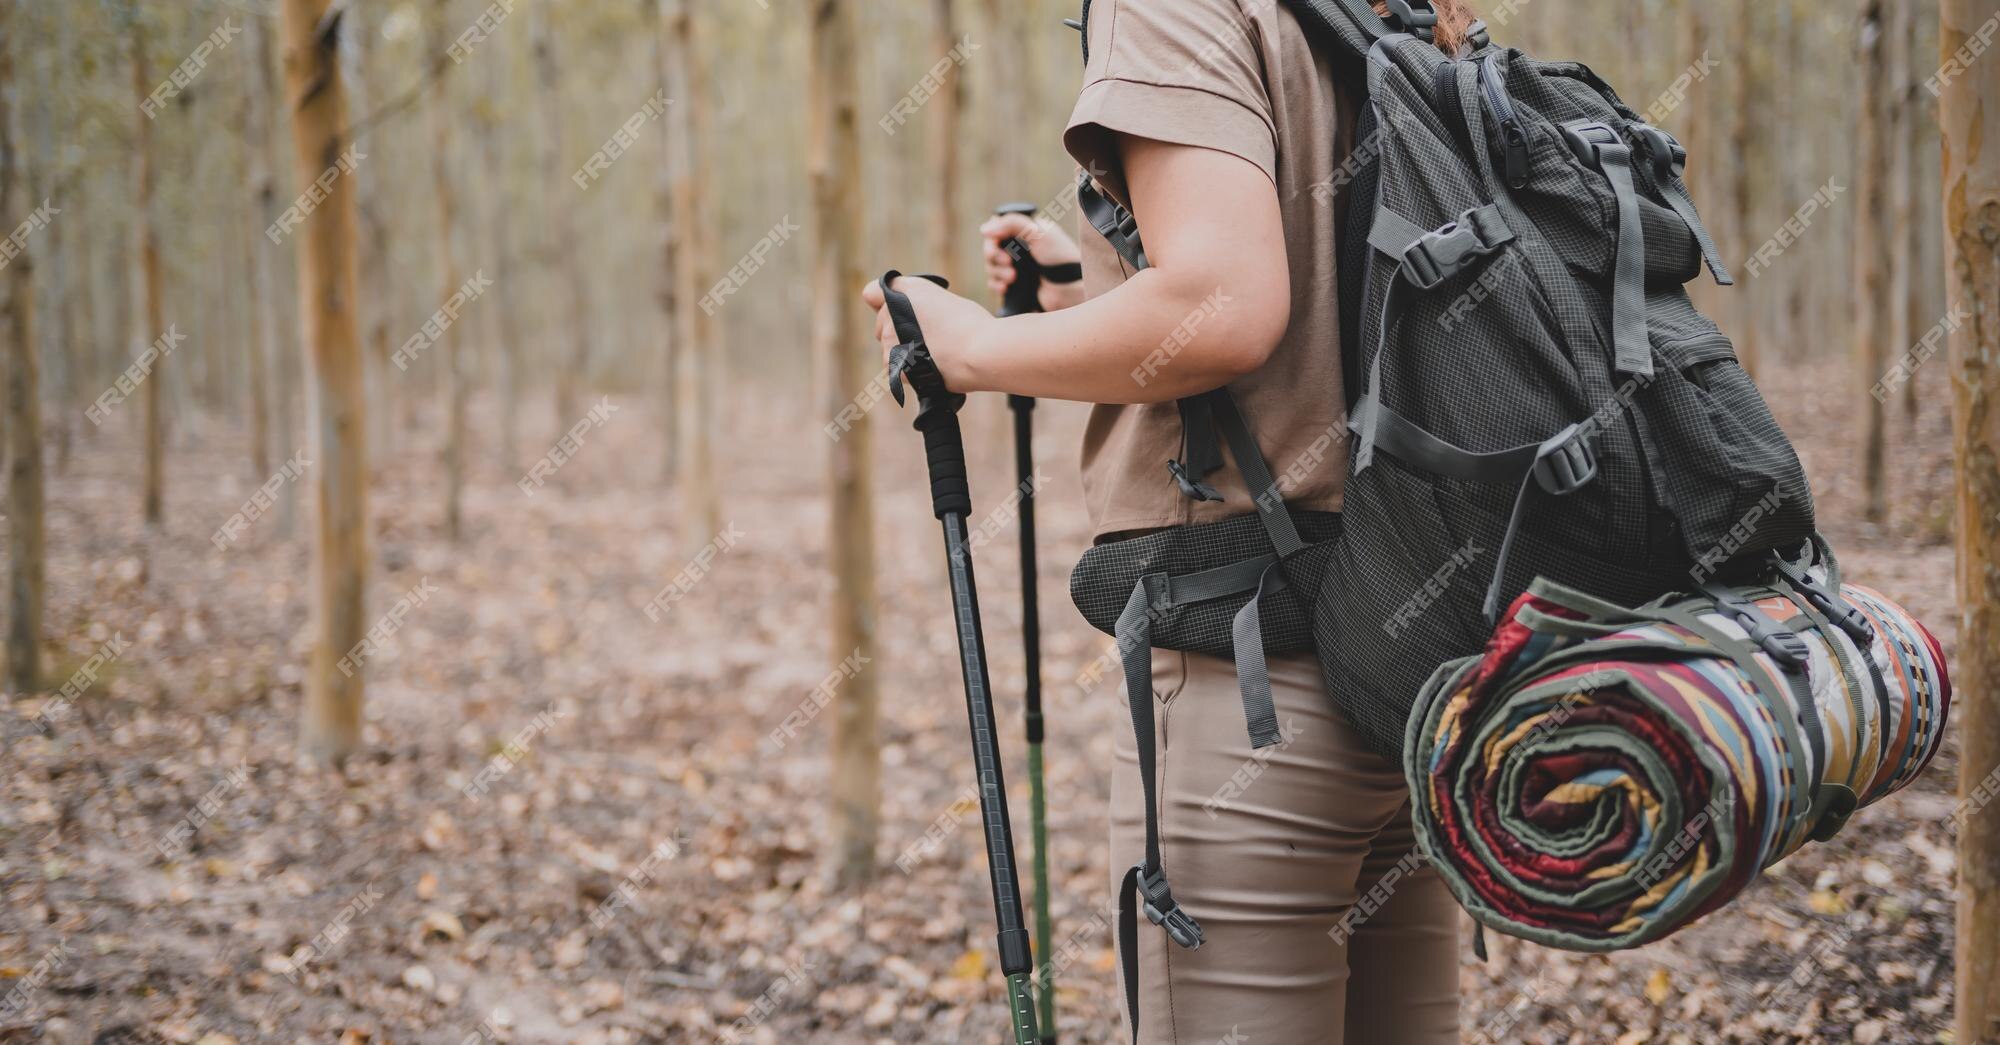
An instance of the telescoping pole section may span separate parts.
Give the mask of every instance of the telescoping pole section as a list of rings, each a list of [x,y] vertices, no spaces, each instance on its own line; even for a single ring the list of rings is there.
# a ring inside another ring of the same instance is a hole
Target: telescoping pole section
[[[1007,983],[1015,1045],[1041,1045],[1029,979],[1034,963],[1022,913],[1009,816],[1000,762],[967,528],[971,505],[958,412],[965,398],[947,390],[924,344],[909,298],[893,287],[900,274],[892,270],[883,276],[880,285],[900,343],[890,354],[889,387],[898,404],[904,402],[903,385],[906,380],[919,398],[915,426],[924,436],[934,513],[942,525],[996,920],[1001,967]]]

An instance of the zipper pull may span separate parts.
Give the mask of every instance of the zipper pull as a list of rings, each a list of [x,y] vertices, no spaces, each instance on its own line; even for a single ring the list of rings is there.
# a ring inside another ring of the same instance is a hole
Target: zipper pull
[[[1525,187],[1528,181],[1530,160],[1528,142],[1525,129],[1518,119],[1509,118],[1501,123],[1500,129],[1505,146],[1505,176],[1509,186],[1517,190]]]

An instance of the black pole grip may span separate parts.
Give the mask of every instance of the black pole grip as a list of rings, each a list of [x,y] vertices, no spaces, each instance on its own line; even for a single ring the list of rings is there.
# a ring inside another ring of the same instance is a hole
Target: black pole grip
[[[1039,302],[1039,291],[1044,277],[1042,265],[1033,255],[1025,241],[1017,237],[1010,237],[1000,244],[1013,260],[1016,276],[1004,293],[1001,306],[997,314],[1003,318],[1042,311]],[[1032,203],[1008,203],[995,208],[996,215],[1022,214],[1032,218],[1037,209]]]
[[[947,514],[970,515],[971,509],[967,471],[961,429],[955,409],[936,409],[920,395],[920,408],[915,427],[923,433],[933,506],[934,516],[941,519]]]
[[[891,269],[878,282],[899,343],[890,354],[889,389],[898,403],[904,402],[904,382],[916,393],[919,408],[913,426],[923,434],[935,517],[942,519],[949,514],[970,515],[971,507],[961,429],[956,415],[966,397],[948,390],[925,342],[915,311],[906,294],[895,288],[895,281],[903,275]],[[920,275],[911,277],[931,280],[941,286],[949,285],[937,276]]]

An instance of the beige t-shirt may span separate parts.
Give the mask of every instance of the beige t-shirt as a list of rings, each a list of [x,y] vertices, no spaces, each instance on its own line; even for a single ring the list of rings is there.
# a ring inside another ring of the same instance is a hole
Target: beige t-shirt
[[[1276,0],[1097,0],[1090,6],[1085,82],[1065,135],[1066,149],[1113,199],[1130,206],[1111,132],[1228,152],[1256,164],[1276,184],[1285,232],[1292,298],[1289,328],[1264,367],[1230,385],[1289,504],[1299,510],[1339,511],[1346,468],[1345,418],[1340,361],[1333,192],[1335,168],[1351,148],[1353,104],[1335,87],[1330,66],[1314,52],[1292,13]],[[1183,495],[1165,466],[1181,452],[1178,407],[1168,402],[1142,405],[1096,405],[1088,421],[1082,452],[1082,481],[1095,536],[1217,520],[1252,511],[1250,496],[1225,447],[1223,468],[1207,478],[1226,500],[1200,503]],[[1094,296],[1116,287],[1132,274],[1100,234],[1080,220],[1087,294]],[[1226,305],[1211,320],[1227,323]],[[1143,238],[1148,215],[1136,214]]]

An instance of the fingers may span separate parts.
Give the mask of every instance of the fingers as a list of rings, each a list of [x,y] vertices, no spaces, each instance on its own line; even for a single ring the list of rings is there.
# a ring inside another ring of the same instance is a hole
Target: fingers
[[[878,279],[870,282],[863,288],[862,295],[863,300],[870,308],[879,310],[883,308],[886,300]]]
[[[1031,245],[1040,233],[1040,225],[1030,216],[1020,214],[994,215],[983,223],[980,232],[996,249],[998,244],[1009,238],[1019,238]]]

